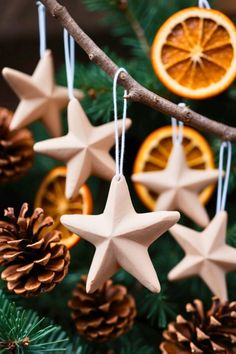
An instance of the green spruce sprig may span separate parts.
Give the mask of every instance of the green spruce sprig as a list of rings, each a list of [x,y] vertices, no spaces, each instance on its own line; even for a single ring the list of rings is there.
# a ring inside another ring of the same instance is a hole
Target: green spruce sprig
[[[17,354],[31,353],[32,354],[48,352],[46,353],[53,353],[62,352],[66,350],[67,341],[66,334],[61,328],[52,324],[48,324],[44,318],[40,319],[38,315],[33,311],[24,309],[16,306],[14,302],[9,301],[4,294],[2,290],[0,290],[0,353]]]

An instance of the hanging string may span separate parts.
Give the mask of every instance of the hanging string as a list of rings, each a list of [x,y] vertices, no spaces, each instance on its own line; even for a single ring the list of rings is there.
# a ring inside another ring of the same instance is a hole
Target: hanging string
[[[218,181],[217,200],[216,213],[225,210],[227,194],[229,182],[231,164],[232,156],[232,146],[230,142],[223,142],[221,145],[220,151],[219,164],[219,176]],[[223,176],[224,154],[224,153],[227,148],[227,159],[225,176]],[[223,184],[223,179],[224,181],[224,187]]]
[[[42,58],[46,50],[46,15],[45,6],[39,1],[37,1],[36,4],[38,7],[38,15],[39,31],[40,49],[40,57]]]
[[[66,73],[67,77],[68,95],[70,99],[74,99],[74,81],[75,61],[75,43],[73,37],[69,35],[68,31],[64,28],[64,51],[65,55]]]
[[[115,148],[116,172],[116,176],[118,181],[123,174],[124,153],[125,149],[125,130],[126,126],[127,104],[127,99],[125,98],[127,95],[127,90],[124,90],[124,99],[123,108],[122,127],[121,142],[121,146],[119,146],[119,136],[118,121],[117,100],[117,81],[119,76],[121,72],[127,73],[127,72],[124,68],[120,68],[116,73],[114,77],[113,84],[113,96],[114,112],[115,134],[115,139],[116,143]]]
[[[209,2],[206,0],[198,0],[198,7],[203,8],[211,9],[209,8],[211,8]]]
[[[184,123],[180,121],[177,121],[176,118],[172,117],[171,119],[172,125],[172,137],[173,145],[178,144],[182,144],[183,136],[183,131]],[[187,106],[186,105],[185,103],[179,103],[178,106],[183,108]]]

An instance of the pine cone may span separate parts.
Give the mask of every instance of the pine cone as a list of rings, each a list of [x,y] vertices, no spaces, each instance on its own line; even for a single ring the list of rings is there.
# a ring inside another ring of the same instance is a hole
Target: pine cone
[[[127,294],[127,290],[124,286],[118,285],[114,285],[111,280],[107,281],[100,289],[91,294],[86,294],[86,276],[83,276],[73,292],[72,299],[69,301],[68,306],[72,311],[71,316],[80,335],[90,341],[101,342],[109,341],[122,335],[132,328],[136,314],[136,307],[134,298],[131,295]]]
[[[10,132],[9,127],[13,114],[13,113],[4,108],[0,108],[0,183],[10,182],[15,180],[24,175],[31,167],[33,163],[33,159],[34,155],[33,147],[34,141],[31,132],[27,129],[21,129]]]
[[[13,207],[5,210],[5,214],[6,220],[0,220],[0,264],[5,267],[0,277],[7,282],[7,286],[9,290],[17,294],[28,297],[51,291],[56,285],[62,281],[67,273],[70,260],[69,252],[65,246],[57,243],[60,239],[60,232],[56,230],[47,230],[53,223],[53,219],[50,217],[43,218],[43,210],[39,208],[35,209],[31,217],[25,217],[28,210],[28,206],[25,202],[21,208],[18,219],[15,215]]]
[[[168,329],[163,332],[163,336],[166,340],[160,344],[161,352],[165,354],[177,354],[200,353],[205,353],[210,354],[214,353],[223,354],[231,354],[236,353],[236,302],[226,302],[222,304],[218,298],[214,297],[212,301],[212,305],[209,311],[205,311],[201,300],[194,300],[193,304],[186,304],[186,311],[191,315],[189,320],[184,319],[181,315],[177,316],[176,321],[169,324]]]

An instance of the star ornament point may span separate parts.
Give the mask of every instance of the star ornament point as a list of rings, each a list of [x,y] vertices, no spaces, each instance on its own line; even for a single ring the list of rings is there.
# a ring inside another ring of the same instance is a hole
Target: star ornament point
[[[3,76],[9,85],[19,98],[20,102],[13,116],[10,126],[10,130],[22,128],[41,118],[41,120],[51,135],[55,137],[61,135],[61,122],[60,111],[65,108],[69,100],[68,97],[68,92],[66,87],[58,86],[55,84],[54,77],[54,68],[52,54],[50,50],[47,50],[39,61],[37,66],[32,76],[10,68],[4,68],[2,71]],[[76,98],[80,99],[83,97],[82,91],[74,90]]]
[[[179,245],[185,252],[185,256],[176,267],[173,268],[168,275],[168,279],[172,281],[183,279],[199,275],[208,286],[214,295],[218,296],[223,301],[227,301],[227,287],[225,277],[225,272],[236,270],[236,249],[230,246],[225,243],[227,228],[227,212],[223,211],[217,213],[205,230],[201,232],[196,231],[181,225],[176,225],[171,228],[170,232]]]
[[[149,246],[179,220],[180,216],[179,212],[172,211],[152,212],[139,214],[134,210],[126,181],[123,175],[119,181],[113,176],[106,205],[103,213],[99,215],[65,215],[61,217],[61,223],[70,230],[89,242],[93,244],[96,248],[92,263],[89,271],[86,288],[88,292],[95,292],[108,279],[115,274],[120,267],[124,269],[152,292],[160,292],[160,284],[155,270],[149,256],[148,251]]]
[[[38,152],[61,161],[67,165],[66,188],[66,196],[69,200],[78,194],[79,189],[91,174],[106,179],[111,180],[115,173],[115,163],[109,152],[115,141],[114,126],[114,122],[107,123],[96,127],[91,124],[78,100],[73,98],[69,103],[68,108],[68,133],[64,136],[39,142],[34,145],[34,150]],[[118,125],[119,135],[122,131],[122,120],[118,120]],[[131,119],[126,119],[126,129],[130,127],[131,123]]]
[[[200,226],[205,227],[209,224],[209,218],[205,208],[201,203],[199,199],[199,193],[208,185],[217,181],[218,177],[218,170],[211,169],[205,170],[200,170],[189,168],[187,163],[183,145],[177,143],[174,145],[168,160],[166,168],[164,170],[139,173],[133,175],[132,180],[137,183],[140,183],[152,191],[158,194],[155,210],[180,210]]]

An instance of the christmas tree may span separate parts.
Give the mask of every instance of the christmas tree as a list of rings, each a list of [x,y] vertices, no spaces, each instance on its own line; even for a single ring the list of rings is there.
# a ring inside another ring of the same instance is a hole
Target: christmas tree
[[[236,51],[236,38],[231,21],[208,6],[217,7],[216,2],[164,0],[81,0],[90,12],[102,13],[101,20],[121,49],[121,55],[107,46],[101,49],[73,22],[70,13],[55,0],[42,0],[38,5],[41,24],[41,57],[34,75],[28,77],[11,69],[5,68],[2,73],[21,101],[14,115],[7,109],[0,109],[1,156],[0,160],[2,189],[1,193],[0,246],[1,281],[0,300],[0,353],[38,353],[111,354],[192,353],[235,353],[235,343],[236,225],[234,219],[235,208],[234,193],[236,188],[235,153],[236,135],[232,118],[236,109],[235,88],[233,82]],[[45,50],[43,27],[45,10],[48,16],[53,15],[88,55],[87,63],[81,64],[76,56],[74,88],[70,78],[73,73],[73,44],[67,48],[67,64],[56,73],[57,84],[54,83],[51,53]],[[115,148],[114,110],[112,96],[112,87],[118,68],[125,68],[118,74],[117,96],[118,112],[122,112],[124,89],[127,90],[128,115],[132,120],[132,125],[125,133],[124,173],[129,186],[118,196],[109,189],[113,166],[108,153],[117,159]],[[116,225],[125,246],[102,252],[100,234],[108,232],[110,220],[122,219],[129,189],[136,213],[168,211],[155,221],[167,223],[151,232],[149,228],[151,221],[129,211],[124,232]],[[87,154],[82,165],[80,156],[85,139],[82,127],[94,140],[93,154]],[[117,218],[105,208],[107,198],[110,206],[118,200],[121,206]],[[130,241],[129,234],[136,235],[142,251],[135,249]],[[71,162],[75,148],[80,169]],[[153,272],[150,259],[157,273],[161,288],[160,292]],[[182,180],[173,187],[172,182],[181,172]],[[223,152],[228,152],[228,168],[223,162]],[[202,28],[201,37],[196,39],[196,28]],[[68,113],[59,114],[69,101]],[[102,223],[91,214],[105,216]],[[143,252],[150,244],[148,261]],[[178,218],[176,211],[182,212],[179,224],[174,226]],[[206,257],[204,245],[211,242]],[[218,176],[223,188],[217,190]],[[95,265],[92,270],[94,279],[89,271],[91,263]],[[202,43],[206,46],[202,53],[199,48]],[[194,55],[190,50],[195,40]],[[112,271],[112,280],[105,277]],[[63,214],[77,214],[69,218]],[[230,170],[231,150],[232,141],[232,161]],[[189,38],[184,44],[184,35]]]

